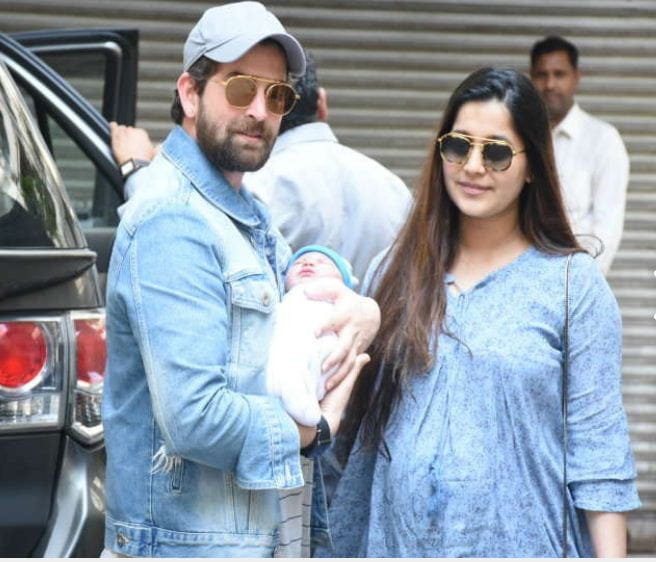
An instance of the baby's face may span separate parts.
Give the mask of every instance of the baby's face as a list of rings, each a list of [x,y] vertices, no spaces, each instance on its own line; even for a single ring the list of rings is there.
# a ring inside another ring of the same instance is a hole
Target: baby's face
[[[342,281],[342,276],[334,262],[325,255],[319,252],[309,252],[300,256],[288,269],[285,281],[285,287],[287,291],[299,284],[313,280],[323,278],[335,278]]]

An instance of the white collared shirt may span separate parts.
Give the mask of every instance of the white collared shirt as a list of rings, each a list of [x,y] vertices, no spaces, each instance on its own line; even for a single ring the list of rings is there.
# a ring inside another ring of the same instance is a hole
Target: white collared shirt
[[[629,174],[629,158],[622,139],[614,126],[590,115],[575,103],[566,116],[552,131],[557,169],[564,195],[565,203],[575,235],[593,234],[603,241],[604,250],[597,260],[603,272],[607,274],[619,246],[623,230],[626,196]],[[578,240],[587,248],[586,239],[582,237]]]
[[[244,174],[243,184],[266,204],[271,214],[273,224],[277,226],[294,251],[307,244],[321,244],[331,248],[351,262],[355,276],[361,281],[373,257],[391,244],[407,216],[412,200],[409,190],[401,179],[376,161],[339,143],[328,124],[321,122],[314,122],[295,127],[280,135],[265,166],[256,172]]]

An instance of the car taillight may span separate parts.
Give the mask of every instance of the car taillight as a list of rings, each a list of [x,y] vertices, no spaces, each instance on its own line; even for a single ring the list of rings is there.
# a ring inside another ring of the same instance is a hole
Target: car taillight
[[[78,381],[91,386],[103,383],[107,355],[106,350],[106,336],[104,316],[99,315],[88,319],[78,318],[74,320],[76,338],[77,354],[76,361]]]
[[[45,367],[47,356],[47,346],[44,331],[38,324],[30,322],[23,323],[0,323],[0,388],[9,392],[19,392],[28,390],[38,383]]]
[[[73,312],[52,317],[24,318],[8,321],[0,320],[0,432],[49,429],[61,429],[64,425],[65,413],[68,409],[68,429],[76,439],[86,444],[94,444],[102,439],[101,405],[106,356],[105,315],[103,310]]]
[[[61,324],[57,320],[31,320],[25,321],[0,322],[0,430],[59,427],[62,421],[61,397],[63,377],[62,353],[63,347]]]
[[[103,312],[83,313],[74,313],[75,348],[76,346],[74,401],[71,429],[75,436],[86,443],[93,443],[99,441],[102,437],[101,403],[106,359],[106,346],[105,317]]]

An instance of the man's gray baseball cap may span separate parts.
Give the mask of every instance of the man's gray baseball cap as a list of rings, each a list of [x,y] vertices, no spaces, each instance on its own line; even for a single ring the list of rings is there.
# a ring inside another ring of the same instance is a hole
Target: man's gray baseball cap
[[[191,31],[185,43],[183,53],[183,67],[186,72],[202,55],[220,63],[234,62],[253,47],[265,39],[275,40],[284,50],[287,61],[288,72],[296,77],[305,73],[305,58],[303,49],[298,41],[287,32],[275,15],[258,2],[252,1],[244,1],[211,8],[205,11],[201,18]]]

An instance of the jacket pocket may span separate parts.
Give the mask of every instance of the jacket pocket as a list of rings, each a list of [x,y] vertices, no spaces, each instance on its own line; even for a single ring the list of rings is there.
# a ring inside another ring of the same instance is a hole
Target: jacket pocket
[[[230,355],[228,359],[228,383],[231,388],[243,392],[259,394],[265,394],[265,384],[263,372],[268,356],[268,348],[273,328],[274,312],[278,302],[278,294],[274,283],[264,275],[251,275],[227,282],[230,304]]]
[[[233,308],[257,311],[266,314],[271,313],[278,302],[277,291],[270,280],[265,275],[258,275],[256,276],[248,276],[229,282],[231,299],[231,304]]]
[[[225,507],[231,511],[233,518],[232,522],[233,528],[232,532],[241,533],[273,534],[279,522],[279,505],[278,492],[274,490],[247,490],[240,487],[236,484],[232,473],[225,473],[224,477],[226,496]]]
[[[184,459],[180,458],[180,461],[175,463],[172,471],[171,478],[170,486],[173,493],[180,493],[182,490],[182,485],[184,473],[185,465]]]

